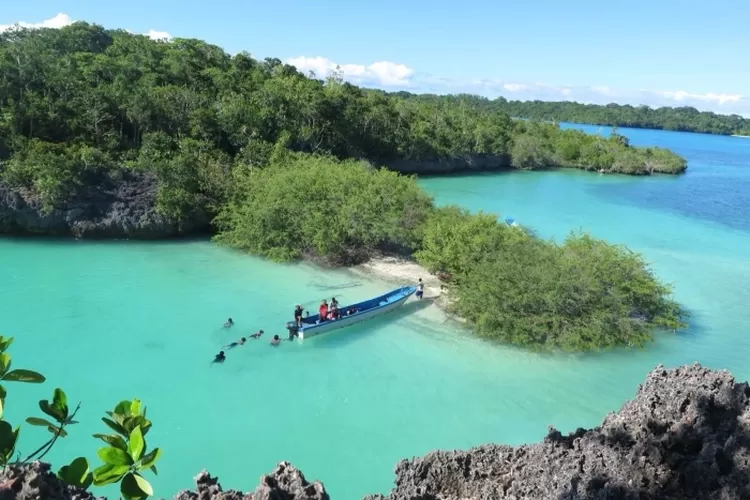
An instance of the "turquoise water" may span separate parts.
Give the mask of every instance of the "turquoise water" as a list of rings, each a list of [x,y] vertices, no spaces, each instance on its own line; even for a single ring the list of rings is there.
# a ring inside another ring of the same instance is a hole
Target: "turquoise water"
[[[36,400],[50,397],[53,387],[64,387],[72,401],[82,401],[79,423],[47,458],[59,465],[81,454],[96,462],[97,443],[89,434],[106,430],[99,417],[121,399],[141,397],[154,423],[148,442],[164,449],[159,478],[151,478],[159,497],[192,485],[192,477],[204,467],[220,477],[224,487],[250,489],[281,459],[293,461],[311,479],[322,479],[334,498],[351,499],[391,488],[396,461],[438,448],[464,448],[490,441],[514,444],[539,440],[550,423],[564,430],[595,425],[632,395],[647,372],[659,362],[670,365],[700,361],[712,367],[731,369],[739,378],[749,378],[750,280],[750,141],[737,138],[620,129],[637,144],[657,144],[677,150],[690,159],[690,171],[683,177],[625,178],[573,172],[512,173],[483,176],[423,179],[422,183],[439,201],[510,215],[547,237],[561,238],[572,229],[582,229],[643,252],[659,276],[674,283],[677,297],[694,313],[690,330],[677,335],[665,335],[646,351],[592,355],[537,355],[475,341],[433,309],[408,304],[393,316],[305,342],[268,346],[267,338],[230,351],[225,365],[209,364],[221,346],[260,328],[278,334],[298,300],[312,307],[319,299],[334,295],[343,303],[369,297],[391,286],[340,272],[323,271],[304,265],[276,265],[216,247],[206,242],[156,243],[87,243],[63,241],[0,239],[0,332],[15,336],[14,366],[39,369],[49,378],[42,387],[9,383],[6,416],[13,424],[38,413]],[[45,437],[43,431],[24,425],[20,448],[28,453]],[[220,326],[231,315],[237,326],[228,332]]]

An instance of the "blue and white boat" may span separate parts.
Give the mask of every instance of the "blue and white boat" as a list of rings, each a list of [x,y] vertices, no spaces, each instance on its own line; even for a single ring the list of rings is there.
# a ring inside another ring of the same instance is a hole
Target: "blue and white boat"
[[[404,304],[418,289],[414,285],[396,289],[374,298],[339,308],[341,318],[320,322],[318,314],[308,316],[304,318],[302,327],[298,327],[294,321],[287,322],[286,327],[291,336],[298,335],[300,339],[314,336],[349,326],[381,315],[394,310]],[[351,310],[355,311],[348,314]]]

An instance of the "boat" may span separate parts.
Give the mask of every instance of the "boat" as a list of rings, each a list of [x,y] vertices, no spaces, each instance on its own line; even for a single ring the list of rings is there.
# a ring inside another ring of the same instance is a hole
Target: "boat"
[[[341,318],[319,322],[319,314],[304,317],[302,326],[298,327],[294,321],[287,322],[286,327],[289,332],[290,338],[297,336],[301,339],[318,335],[343,328],[381,315],[393,311],[405,303],[417,290],[417,286],[408,286],[392,290],[382,295],[360,302],[339,308]],[[350,315],[345,314],[351,310],[355,310]]]
[[[518,227],[518,224],[513,217],[506,217],[504,220],[507,225],[511,227]]]

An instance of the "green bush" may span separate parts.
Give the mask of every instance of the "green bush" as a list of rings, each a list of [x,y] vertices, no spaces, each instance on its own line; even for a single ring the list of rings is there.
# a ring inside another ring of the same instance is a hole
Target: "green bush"
[[[418,230],[432,208],[432,201],[418,186],[415,180],[386,170],[376,170],[363,162],[339,161],[331,157],[290,154],[267,167],[250,170],[236,188],[242,194],[222,211],[216,220],[221,232],[215,239],[223,244],[278,261],[292,260],[306,257],[339,264],[362,262],[380,248],[391,247],[414,249],[418,242]]]
[[[520,228],[498,224],[494,216],[486,214],[473,215],[454,206],[438,210],[426,223],[422,248],[415,255],[418,261],[431,271],[449,275],[451,310],[469,322],[479,336],[532,349],[547,350],[586,351],[619,347],[642,346],[651,340],[654,329],[682,327],[685,314],[670,297],[671,289],[661,283],[652,275],[642,257],[622,247],[611,245],[586,235],[570,235],[562,245],[542,240]]]

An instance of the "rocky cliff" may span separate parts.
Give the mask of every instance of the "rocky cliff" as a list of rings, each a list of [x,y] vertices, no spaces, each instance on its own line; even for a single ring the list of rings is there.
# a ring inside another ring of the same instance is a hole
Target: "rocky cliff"
[[[173,237],[208,230],[210,220],[208,215],[186,224],[179,224],[157,213],[155,209],[157,192],[156,179],[148,175],[120,172],[116,178],[106,172],[88,186],[81,187],[74,200],[47,213],[43,213],[40,201],[28,192],[11,188],[0,182],[0,234],[32,234],[94,238],[116,238],[157,239]]]
[[[660,366],[650,373],[633,400],[628,402],[616,413],[608,415],[600,426],[590,430],[579,429],[566,436],[552,428],[542,443],[517,447],[486,445],[468,451],[434,452],[423,457],[403,461],[396,466],[395,488],[387,495],[370,495],[364,500],[464,500],[525,499],[574,500],[615,499],[733,500],[750,499],[750,387],[745,383],[737,383],[729,373],[708,370],[697,364],[668,370]],[[320,482],[309,483],[299,471],[283,461],[271,474],[263,476],[255,492],[223,491],[217,480],[204,471],[196,477],[197,490],[177,493],[176,500],[324,500],[330,498]],[[49,471],[49,465],[36,463],[18,468],[9,468],[0,474],[0,499],[94,499],[91,495],[61,485]]]
[[[477,155],[479,154],[435,160],[416,161],[412,160],[396,160],[386,163],[387,168],[404,174],[432,175],[447,174],[458,174],[476,172],[488,172],[502,170],[511,168],[510,156],[506,155]]]

